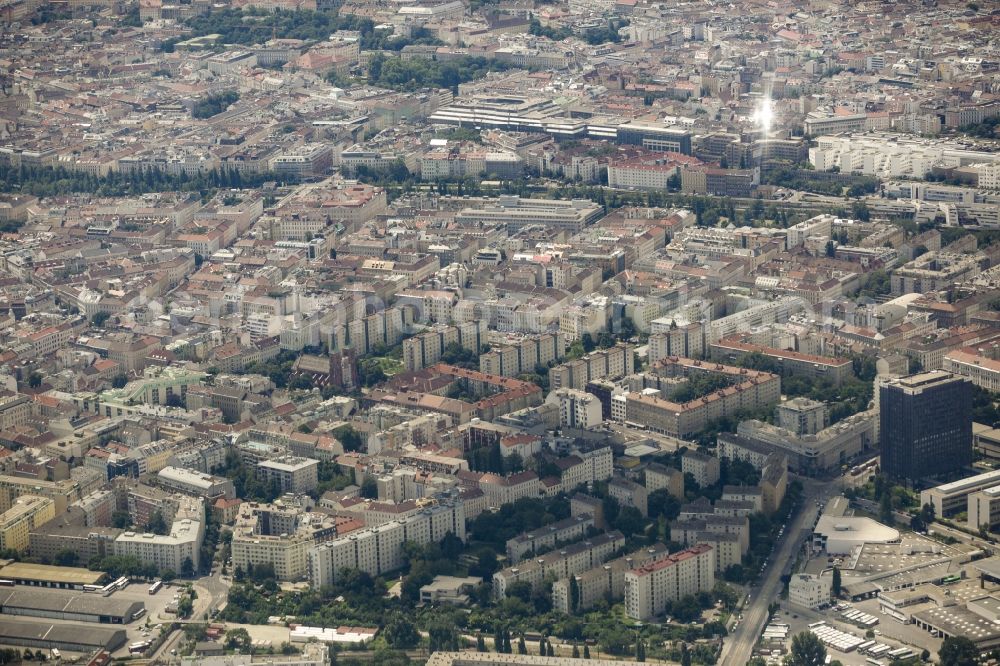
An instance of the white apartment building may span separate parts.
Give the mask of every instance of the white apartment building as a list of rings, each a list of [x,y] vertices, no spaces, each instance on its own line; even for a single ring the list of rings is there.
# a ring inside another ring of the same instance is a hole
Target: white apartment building
[[[717,482],[720,476],[720,468],[719,459],[694,450],[689,450],[684,452],[682,459],[682,472],[686,474],[690,473],[699,486],[704,488]]]
[[[636,620],[647,620],[663,613],[668,603],[699,592],[712,590],[715,583],[715,555],[713,547],[704,544],[700,544],[671,555],[666,558],[625,573],[625,606],[627,615]]]
[[[943,361],[943,370],[967,378],[974,384],[992,392],[1000,392],[1000,361],[994,360],[987,356],[975,353],[969,348],[951,351],[945,354]]]
[[[577,540],[586,536],[588,529],[594,526],[593,516],[589,514],[580,514],[542,527],[532,531],[523,533],[507,541],[506,546],[507,556],[511,562],[516,562],[527,556],[534,555],[538,550],[547,549],[560,544]]]
[[[465,513],[462,501],[449,499],[429,506],[418,513],[374,527],[352,532],[342,537],[315,546],[308,552],[308,576],[313,588],[318,589],[336,581],[344,569],[358,569],[375,576],[401,568],[404,564],[403,543],[410,541],[421,545],[440,541],[450,532],[465,541]]]
[[[615,552],[624,546],[625,542],[624,536],[621,532],[615,531],[599,535],[520,563],[516,566],[506,568],[493,575],[493,596],[498,600],[506,597],[508,588],[516,582],[525,582],[531,585],[534,590],[553,577],[558,580],[593,568],[603,563]]]
[[[977,167],[978,175],[978,188],[983,189],[996,190],[1000,189],[1000,162],[982,164]]]
[[[561,425],[572,428],[587,429],[603,423],[601,403],[595,395],[583,391],[567,388],[560,388],[547,394],[546,402],[558,404],[559,408]]]
[[[596,297],[568,306],[563,309],[559,319],[560,331],[566,341],[570,343],[580,339],[587,333],[594,339],[606,329],[611,311],[611,301],[605,297]]]
[[[190,559],[195,571],[200,567],[200,548],[204,538],[204,503],[200,498],[178,497],[178,508],[171,525],[169,534],[165,535],[125,531],[114,540],[114,554],[118,556],[133,556],[143,561],[155,564],[161,571],[170,570],[179,573],[183,570],[185,560]]]
[[[0,549],[20,551],[26,550],[29,545],[29,535],[32,530],[55,518],[55,502],[50,498],[32,495],[22,495],[15,500],[12,507],[0,515]]]
[[[786,244],[789,249],[803,245],[806,239],[811,236],[831,237],[835,218],[831,215],[825,214],[819,215],[794,225],[787,229]]]
[[[515,502],[519,499],[527,497],[532,498],[538,498],[540,489],[538,475],[532,471],[524,471],[507,476],[502,476],[491,473],[484,473],[479,480],[479,488],[484,492],[491,507],[498,507]]]
[[[334,521],[324,514],[305,512],[298,508],[275,505],[259,505],[255,503],[243,503],[234,525],[231,546],[231,554],[234,570],[237,566],[244,571],[262,564],[272,564],[277,578],[284,581],[295,581],[303,579],[308,574],[308,552],[315,544],[336,538],[336,527]]]
[[[455,344],[478,355],[479,351],[486,340],[487,321],[469,321],[454,326],[438,325],[430,330],[403,340],[403,366],[410,371],[416,371],[437,363],[449,345]]]
[[[168,466],[157,472],[157,481],[160,485],[173,490],[191,495],[206,497],[223,497],[230,499],[235,497],[232,480],[192,470],[172,466]]]
[[[657,463],[650,463],[646,468],[644,473],[645,477],[645,486],[650,493],[660,489],[666,489],[669,494],[679,499],[683,499],[684,495],[684,476],[682,471]]]
[[[619,600],[623,598],[625,574],[632,569],[666,558],[669,554],[665,544],[658,543],[652,546],[615,559],[571,577],[558,580],[552,586],[553,607],[558,611],[569,614],[592,607],[600,600],[605,599]],[[575,580],[577,591],[576,606],[572,608],[571,580]]]
[[[627,417],[627,393],[619,390],[612,394],[611,403],[611,419],[618,423],[624,423]]]
[[[824,604],[829,603],[831,599],[832,577],[800,573],[792,575],[789,585],[788,599],[791,604],[806,608],[814,609]]]
[[[708,326],[707,342],[714,343],[724,338],[748,331],[753,328],[770,324],[786,322],[792,315],[809,309],[808,304],[803,298],[794,296],[785,296],[766,303],[754,305],[733,314],[711,321]]]
[[[968,525],[972,529],[977,530],[984,525],[987,525],[989,530],[993,530],[1000,522],[1000,486],[994,486],[968,495],[967,512]]]
[[[1000,487],[1000,470],[993,470],[981,474],[940,485],[921,491],[920,498],[920,505],[930,504],[934,507],[936,517],[949,517],[961,511],[967,506],[967,499],[971,494],[994,487]]]
[[[608,178],[609,186],[615,188],[645,190],[667,190],[670,178],[680,173],[678,165],[673,162],[660,162],[644,163],[640,161],[629,161],[616,164],[608,164]]]
[[[886,178],[897,178],[901,177],[924,178],[934,166],[959,167],[977,164],[1000,164],[1000,155],[970,150],[954,142],[936,139],[931,140],[892,134],[864,135],[855,134],[840,136],[821,136],[816,139],[817,145],[809,150],[809,160],[818,171],[828,171],[837,166],[842,173],[859,173]]]
[[[318,485],[318,469],[319,461],[314,459],[290,456],[280,458],[260,461],[257,466],[257,477],[266,483],[278,483],[282,493],[302,494],[314,490]]]

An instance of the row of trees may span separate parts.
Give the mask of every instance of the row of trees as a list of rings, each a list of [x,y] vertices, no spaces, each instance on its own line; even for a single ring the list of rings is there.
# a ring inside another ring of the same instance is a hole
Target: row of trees
[[[792,166],[762,172],[761,181],[766,184],[833,196],[842,196],[845,192],[850,197],[857,197],[877,192],[879,187],[879,180],[873,177],[865,176],[845,176],[841,178],[829,176],[813,170]]]
[[[0,193],[22,193],[42,197],[48,197],[83,192],[102,196],[131,196],[153,192],[177,191],[198,193],[205,198],[218,188],[249,188],[258,187],[267,182],[290,184],[296,181],[288,176],[273,173],[257,174],[243,174],[235,169],[213,169],[190,176],[184,172],[176,175],[154,168],[131,172],[111,171],[104,176],[68,170],[64,167],[14,167],[0,161]]]
[[[175,46],[181,39],[218,34],[222,43],[244,45],[262,44],[274,37],[282,39],[297,39],[309,42],[317,42],[329,39],[330,35],[339,30],[357,31],[360,35],[359,49],[364,50],[387,50],[398,51],[410,44],[443,44],[423,28],[413,29],[409,37],[395,36],[375,30],[375,23],[370,19],[324,11],[302,11],[281,10],[272,12],[251,8],[243,10],[227,8],[189,19],[185,23],[189,31],[185,37],[166,40],[159,47],[166,52],[172,52]]]

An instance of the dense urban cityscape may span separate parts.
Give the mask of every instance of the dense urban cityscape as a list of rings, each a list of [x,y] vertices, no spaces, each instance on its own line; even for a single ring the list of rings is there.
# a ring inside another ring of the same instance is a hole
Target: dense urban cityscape
[[[992,0],[744,0],[0,0],[0,664],[238,666],[619,666],[624,662],[736,666],[1000,665],[1000,6]]]

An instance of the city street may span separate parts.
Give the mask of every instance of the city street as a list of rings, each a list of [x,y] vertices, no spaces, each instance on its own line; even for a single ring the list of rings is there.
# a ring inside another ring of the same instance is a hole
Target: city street
[[[788,565],[794,560],[797,549],[801,547],[803,536],[808,536],[819,512],[816,502],[824,503],[841,491],[841,479],[820,484],[810,479],[805,485],[802,502],[796,513],[791,517],[784,535],[777,543],[760,582],[750,590],[748,604],[743,611],[743,619],[724,643],[719,663],[734,666],[742,666],[747,663],[768,619],[768,606],[778,598],[782,586],[781,577]]]

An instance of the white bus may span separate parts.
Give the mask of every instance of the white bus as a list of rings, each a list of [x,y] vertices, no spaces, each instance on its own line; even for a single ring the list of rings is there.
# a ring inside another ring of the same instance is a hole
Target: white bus
[[[153,595],[157,593],[162,587],[163,583],[161,580],[156,581],[150,586],[148,591],[149,595]]]
[[[137,642],[129,645],[128,649],[130,654],[140,654],[144,652],[148,649],[151,644],[149,641],[145,641],[141,642]]]

